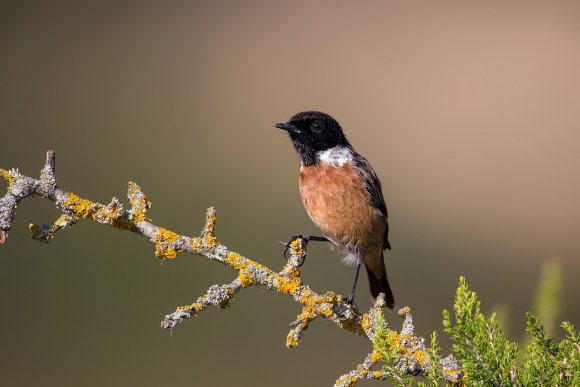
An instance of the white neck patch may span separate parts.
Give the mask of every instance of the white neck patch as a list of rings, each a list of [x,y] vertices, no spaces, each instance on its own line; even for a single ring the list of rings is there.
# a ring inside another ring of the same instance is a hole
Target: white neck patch
[[[338,146],[338,147],[331,148],[326,150],[317,152],[317,156],[320,161],[331,165],[339,167],[352,160],[353,160],[353,154],[351,150],[347,147],[342,147]]]

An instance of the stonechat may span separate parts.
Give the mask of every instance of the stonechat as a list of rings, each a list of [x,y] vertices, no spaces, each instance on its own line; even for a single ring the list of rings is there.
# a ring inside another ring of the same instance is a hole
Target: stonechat
[[[301,161],[299,172],[299,189],[303,204],[312,221],[325,237],[303,236],[307,240],[327,240],[344,255],[344,262],[356,266],[354,284],[346,301],[353,303],[360,267],[364,262],[369,279],[371,295],[374,299],[381,293],[385,294],[386,305],[393,310],[395,302],[393,294],[389,284],[383,257],[383,250],[391,248],[388,238],[389,231],[387,209],[383,196],[380,180],[368,161],[356,152],[345,136],[339,123],[328,114],[315,111],[297,113],[287,123],[278,123],[273,126],[287,131]]]

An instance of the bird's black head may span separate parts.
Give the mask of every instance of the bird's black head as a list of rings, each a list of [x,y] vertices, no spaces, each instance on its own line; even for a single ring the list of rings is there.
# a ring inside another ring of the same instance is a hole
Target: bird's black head
[[[338,122],[329,115],[325,113],[314,111],[308,111],[296,114],[287,123],[278,123],[273,126],[288,131],[295,148],[299,154],[304,165],[308,166],[318,163],[317,153],[337,146],[351,146],[343,133],[342,129]]]

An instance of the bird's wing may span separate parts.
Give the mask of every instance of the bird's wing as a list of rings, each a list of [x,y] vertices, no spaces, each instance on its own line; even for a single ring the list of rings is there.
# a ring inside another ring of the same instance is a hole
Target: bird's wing
[[[376,173],[368,161],[361,155],[357,154],[355,157],[355,168],[363,180],[372,205],[380,211],[385,216],[385,229],[383,243],[383,249],[391,249],[391,246],[388,240],[389,227],[388,222],[388,213],[385,201],[383,196],[381,183]]]

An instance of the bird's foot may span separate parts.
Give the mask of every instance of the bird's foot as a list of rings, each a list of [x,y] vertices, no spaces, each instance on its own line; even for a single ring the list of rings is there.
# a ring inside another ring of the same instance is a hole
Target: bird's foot
[[[355,296],[354,292],[352,292],[346,297],[345,302],[346,303],[350,305],[352,305],[354,301],[355,297]]]
[[[299,239],[301,239],[303,247],[304,245],[305,247],[310,239],[310,236],[301,234],[296,234],[289,238],[284,247],[284,259],[288,260],[288,253],[291,248],[291,244],[294,240]],[[300,267],[304,264],[306,256],[306,254],[304,254],[300,259],[298,263],[298,267]]]
[[[290,250],[292,242],[297,239],[301,239],[303,247],[306,247],[309,241],[313,240],[316,241],[328,241],[328,238],[322,237],[300,234],[295,234],[285,243],[284,250],[284,258],[288,261],[288,251]],[[304,264],[306,257],[306,253],[300,259],[298,263],[298,267],[300,267]]]

